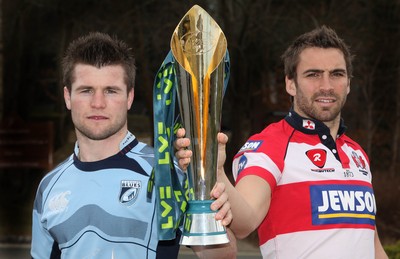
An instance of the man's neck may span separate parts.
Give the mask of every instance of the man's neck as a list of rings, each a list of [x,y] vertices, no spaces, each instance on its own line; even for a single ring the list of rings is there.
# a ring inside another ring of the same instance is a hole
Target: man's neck
[[[331,135],[334,140],[336,140],[338,133],[340,125],[340,120],[341,116],[340,112],[333,120],[329,121],[320,121],[323,123],[329,128],[330,132]],[[293,110],[300,116],[304,118],[308,118],[311,119],[316,120],[318,119],[308,117],[303,113],[294,107]]]
[[[116,154],[120,151],[120,144],[126,135],[126,132],[121,131],[121,132],[103,140],[93,140],[81,135],[81,134],[77,133],[77,140],[79,147],[79,152],[78,157],[80,161],[85,162],[92,162],[102,160],[107,158]]]
[[[333,139],[336,140],[338,134],[340,123],[340,117],[338,117],[338,118],[332,121],[326,122],[322,122],[329,128],[330,132],[330,133]]]

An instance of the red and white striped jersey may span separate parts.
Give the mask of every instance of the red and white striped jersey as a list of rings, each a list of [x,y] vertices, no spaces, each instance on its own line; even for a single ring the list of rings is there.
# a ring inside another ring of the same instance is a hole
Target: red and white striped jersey
[[[235,157],[233,163],[233,174],[237,182],[247,175],[257,175],[269,183],[272,191],[271,203],[268,213],[258,229],[259,240],[261,252],[264,258],[370,258],[374,258],[374,240],[376,205],[371,182],[371,175],[368,157],[362,148],[354,141],[344,134],[345,128],[342,121],[336,141],[331,137],[329,129],[321,122],[303,118],[292,110],[286,118],[265,128],[261,133],[251,136]]]

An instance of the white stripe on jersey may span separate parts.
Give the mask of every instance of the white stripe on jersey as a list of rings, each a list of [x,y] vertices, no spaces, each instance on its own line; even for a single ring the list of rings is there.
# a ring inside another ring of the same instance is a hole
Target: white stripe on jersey
[[[244,170],[247,168],[255,166],[264,169],[272,174],[278,183],[282,175],[281,172],[278,167],[271,158],[264,153],[256,152],[247,152],[249,153],[245,153],[239,157],[236,158],[233,162],[233,176],[235,180],[235,182],[237,178],[240,173],[240,171]],[[246,162],[243,168],[239,169],[239,164],[241,160],[242,162],[245,158]]]

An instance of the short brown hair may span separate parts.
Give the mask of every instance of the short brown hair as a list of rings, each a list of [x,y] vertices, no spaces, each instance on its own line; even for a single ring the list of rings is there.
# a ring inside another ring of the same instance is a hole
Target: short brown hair
[[[108,65],[121,65],[125,71],[125,84],[126,82],[128,92],[134,88],[134,84],[136,72],[135,59],[131,48],[124,42],[114,37],[113,38],[107,34],[98,32],[92,32],[84,36],[78,38],[70,43],[62,60],[63,85],[67,87],[71,91],[71,86],[74,80],[73,70],[77,64],[85,64],[95,66],[99,68]]]
[[[290,79],[295,79],[297,66],[299,62],[299,58],[300,54],[304,49],[313,47],[324,48],[334,48],[338,49],[343,53],[346,64],[346,68],[349,79],[352,77],[353,70],[352,61],[354,56],[350,53],[350,49],[341,38],[339,38],[335,31],[328,27],[324,25],[311,31],[301,35],[296,39],[293,42],[287,49],[281,57],[284,63],[284,67],[285,75]]]

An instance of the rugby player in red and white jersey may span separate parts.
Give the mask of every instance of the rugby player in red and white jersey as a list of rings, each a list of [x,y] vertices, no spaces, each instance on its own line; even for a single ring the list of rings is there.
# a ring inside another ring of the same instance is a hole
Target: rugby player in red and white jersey
[[[341,117],[341,112],[350,91],[350,83],[352,76],[352,56],[347,45],[337,35],[335,31],[324,26],[297,37],[282,56],[285,67],[285,87],[293,102],[292,108],[285,118],[268,126],[261,132],[250,137],[233,159],[233,172],[236,182],[235,187],[229,183],[224,171],[226,135],[222,133],[218,134],[219,148],[219,158],[218,179],[226,183],[233,216],[230,228],[238,239],[244,238],[257,229],[260,248],[263,258],[291,259],[296,258],[388,258],[379,239],[375,222],[376,206],[368,157],[362,148],[353,140],[346,136],[344,123]],[[179,149],[177,153],[181,166],[185,167],[190,160],[191,151]],[[190,140],[184,137],[184,130],[180,130],[178,134],[177,147],[188,146]]]

